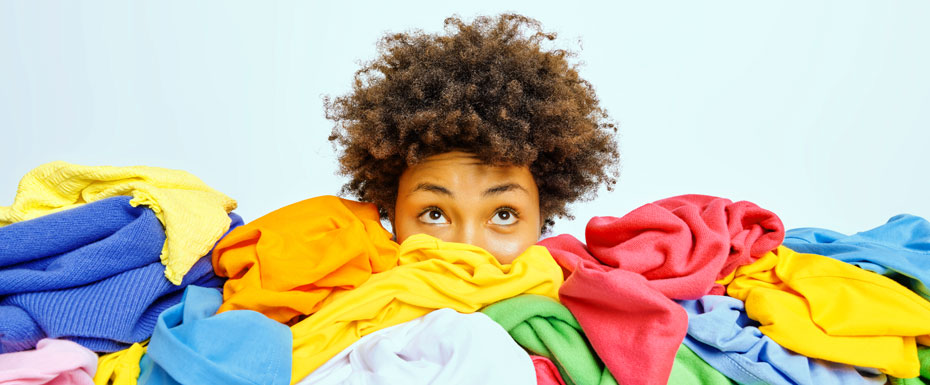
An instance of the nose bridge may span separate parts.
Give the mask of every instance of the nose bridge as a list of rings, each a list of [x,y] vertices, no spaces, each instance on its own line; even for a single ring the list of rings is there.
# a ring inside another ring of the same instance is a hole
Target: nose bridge
[[[464,220],[459,222],[456,228],[456,242],[470,244],[484,248],[484,233],[482,228],[482,224],[480,221],[472,220]]]

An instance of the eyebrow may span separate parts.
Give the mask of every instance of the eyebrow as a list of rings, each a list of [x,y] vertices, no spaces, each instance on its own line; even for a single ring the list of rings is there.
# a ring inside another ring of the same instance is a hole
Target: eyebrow
[[[510,183],[506,184],[503,184],[492,187],[486,190],[483,194],[485,197],[489,196],[496,195],[511,191],[517,190],[521,190],[526,193],[529,193],[524,187],[519,184],[515,183]]]
[[[417,191],[427,191],[449,196],[450,197],[454,197],[453,193],[444,187],[439,185],[424,182],[419,184],[410,192],[411,194]]]
[[[528,193],[528,192],[524,187],[517,183],[509,183],[505,184],[497,185],[486,190],[483,194],[484,197],[498,195],[506,192],[518,190]],[[417,185],[411,192],[412,193],[418,191],[424,191],[431,192],[451,197],[455,197],[451,191],[444,187],[433,183],[424,182]]]

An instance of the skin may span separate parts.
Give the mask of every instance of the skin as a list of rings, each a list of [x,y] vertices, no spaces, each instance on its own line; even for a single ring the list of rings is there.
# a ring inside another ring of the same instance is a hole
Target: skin
[[[538,241],[542,224],[537,185],[527,166],[494,166],[483,163],[472,154],[457,151],[435,155],[407,168],[400,177],[393,226],[398,243],[415,234],[424,233],[445,241],[471,244],[487,250],[502,263],[510,263],[530,246]]]

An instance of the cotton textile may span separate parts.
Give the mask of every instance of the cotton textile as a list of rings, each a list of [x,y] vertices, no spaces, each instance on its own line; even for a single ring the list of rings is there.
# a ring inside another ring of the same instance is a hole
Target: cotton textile
[[[189,286],[185,292],[182,302],[161,314],[145,355],[141,359],[138,383],[142,385],[155,384],[211,384],[224,385],[255,384],[272,385],[289,383],[291,334],[286,325],[281,324],[253,311],[232,311],[214,315],[222,302],[222,294],[216,289]]]
[[[551,359],[558,369],[561,377],[568,384],[615,385],[617,382],[591,348],[578,323],[569,310],[552,298],[538,295],[526,294],[498,302],[481,310],[510,333],[514,340],[531,353]]]
[[[372,275],[396,266],[398,245],[393,241],[391,233],[382,228],[377,208],[373,204],[350,201],[331,196],[323,196],[302,201],[274,211],[232,231],[218,243],[213,252],[213,263],[216,274],[230,279],[224,285],[224,302],[219,311],[243,309],[258,311],[275,320],[286,323],[296,317],[310,314],[319,309],[321,301],[335,290],[355,289]]]
[[[728,385],[736,383],[717,370],[704,361],[685,345],[681,345],[676,353],[674,364],[667,383],[670,385],[691,385],[695,384],[708,385]]]
[[[831,258],[813,254],[797,253],[785,247],[780,247],[774,252],[770,252],[752,264],[738,268],[726,291],[730,296],[744,301],[747,315],[761,324],[760,330],[783,347],[805,356],[858,366],[875,368],[892,376],[906,378],[918,376],[920,367],[915,338],[925,341],[930,331],[930,303],[905,287],[888,278]]]
[[[930,347],[920,346],[918,349],[918,353],[920,364],[920,376],[912,378],[899,378],[891,377],[889,382],[893,385],[930,385]]]
[[[787,350],[776,343],[757,328],[758,324],[746,315],[742,301],[731,297],[710,295],[698,299],[679,302],[689,314],[688,336],[683,343],[709,364],[731,379],[741,384],[800,385],[885,384],[886,375],[864,376],[851,366],[806,357]]]
[[[158,260],[165,237],[164,231],[151,209],[131,206],[129,197],[121,196],[97,201],[71,209],[0,228],[0,280],[4,281],[0,312],[0,353],[30,349],[41,339],[48,337],[72,340],[96,352],[110,352],[123,349],[150,336],[159,313],[180,301],[184,286],[191,284],[217,287],[223,282],[213,274],[209,258],[200,258],[178,287],[164,277],[164,267]],[[230,214],[232,225],[237,227],[242,220],[235,214]]]
[[[783,245],[797,252],[816,254],[831,257],[892,278],[908,287],[926,299],[930,299],[930,222],[922,218],[911,215],[903,214],[892,217],[887,223],[870,230],[851,235],[847,235],[826,229],[812,228],[793,229],[787,232]]]
[[[296,382],[360,338],[375,331],[415,319],[436,309],[449,308],[464,313],[471,313],[492,303],[524,293],[538,294],[556,298],[558,288],[562,282],[562,270],[543,247],[531,246],[510,264],[501,265],[493,255],[476,246],[441,241],[423,233],[411,237],[399,246],[399,266],[372,276],[369,280],[354,290],[336,292],[324,300],[320,310],[291,327],[294,338],[292,384]]]
[[[91,351],[73,342],[53,339],[41,339],[34,350],[11,353],[0,354],[0,383],[26,385],[36,384],[61,385],[93,385],[93,378],[97,364],[97,356]]]
[[[499,325],[481,313],[463,314],[450,309],[439,309],[419,318],[369,334],[357,341],[321,366],[297,384],[303,385],[374,384],[467,384],[536,385],[536,372],[529,355],[518,346]]]
[[[161,262],[166,266],[164,274],[174,284],[179,285],[187,271],[204,255],[209,252],[230,226],[230,220],[227,214],[237,206],[234,200],[208,186],[195,176],[184,171],[142,166],[123,167],[101,166],[82,166],[59,161],[42,165],[28,172],[20,181],[13,205],[0,208],[0,226],[35,218],[88,203],[115,196],[132,195],[131,206],[143,205],[150,208],[164,227],[166,237],[160,255]]]
[[[780,244],[784,235],[783,225],[776,215],[749,202],[732,202],[726,199],[700,195],[683,195],[662,200],[639,207],[623,217],[594,217],[586,227],[587,246],[570,235],[563,235],[538,242],[549,250],[560,265],[571,273],[559,292],[561,301],[576,317],[595,350],[619,383],[664,383],[668,380],[675,356],[687,330],[687,314],[673,299],[695,299],[712,292],[722,293],[722,288],[714,281],[727,275],[738,266],[751,262]],[[630,367],[641,368],[631,372]]]
[[[548,358],[533,355],[531,357],[536,373],[536,384],[541,385],[566,385],[561,377],[557,368]]]
[[[97,366],[97,372],[94,377],[94,385],[136,385],[140,372],[140,362],[141,358],[145,352],[148,341],[141,343],[135,343],[126,349],[108,354],[100,357]]]

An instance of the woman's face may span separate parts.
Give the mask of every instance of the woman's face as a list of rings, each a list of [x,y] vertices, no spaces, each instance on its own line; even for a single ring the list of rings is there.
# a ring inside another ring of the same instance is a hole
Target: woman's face
[[[483,163],[472,154],[461,152],[449,152],[425,158],[422,162],[407,168],[400,177],[393,224],[398,243],[412,235],[422,233],[430,235],[445,241],[471,244],[487,250],[502,263],[509,263],[538,240],[542,223],[541,218],[537,185],[527,166],[492,166]]]

